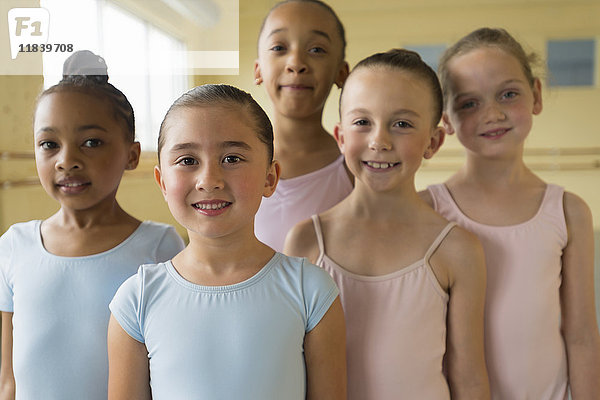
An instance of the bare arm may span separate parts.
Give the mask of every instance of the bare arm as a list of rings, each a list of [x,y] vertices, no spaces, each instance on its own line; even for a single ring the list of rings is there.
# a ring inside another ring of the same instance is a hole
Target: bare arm
[[[307,375],[307,400],[319,400],[323,399],[332,400],[346,400],[346,370],[345,325],[341,303],[338,296],[316,327],[305,336],[304,347]]]
[[[108,396],[109,400],[151,400],[151,392],[149,384],[149,366],[147,349],[144,344],[137,341],[126,333],[111,314],[108,331],[109,382],[108,387]]]
[[[441,263],[445,262],[448,267],[448,290],[450,297],[448,308],[447,325],[447,340],[446,359],[449,383],[452,399],[460,399],[477,400],[490,398],[488,378],[484,355],[484,309],[486,280],[485,261],[483,250],[477,238],[465,230],[458,228],[454,228],[439,250],[438,256],[434,255],[431,262]]]
[[[308,219],[297,224],[287,234],[284,247],[284,254],[289,256],[306,257],[311,263],[315,264],[319,254],[319,249],[316,235],[312,219]]]
[[[15,383],[12,362],[13,336],[12,327],[13,329],[12,322],[13,312],[2,312],[1,352],[0,371],[0,400],[15,400]]]
[[[597,399],[600,392],[600,339],[596,318],[594,295],[594,254],[592,216],[588,206],[579,197],[565,192],[564,205],[568,234],[568,242],[562,257],[562,283],[561,287],[562,331],[566,346],[568,361],[569,378],[572,396],[574,400],[587,399]]]

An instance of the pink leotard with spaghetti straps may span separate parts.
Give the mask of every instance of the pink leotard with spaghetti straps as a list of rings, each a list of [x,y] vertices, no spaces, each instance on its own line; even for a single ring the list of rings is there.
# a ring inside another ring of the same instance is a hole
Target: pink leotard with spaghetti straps
[[[493,400],[535,399],[540,400],[567,400],[568,393],[567,360],[565,346],[560,330],[560,314],[561,256],[567,241],[567,232],[563,206],[563,188],[548,183],[541,205],[533,218],[520,224],[507,226],[492,226],[479,223],[469,218],[461,211],[444,183],[428,187],[432,196],[435,210],[445,217],[477,235],[484,247],[487,271],[487,286],[485,310],[485,354]]]
[[[389,274],[378,276],[367,276],[354,274],[340,266],[326,255],[318,216],[312,216],[321,254],[315,263],[330,273],[338,286],[346,320],[347,346],[348,400],[359,400],[433,399],[438,400],[450,399],[448,383],[441,369],[446,348],[446,316],[449,297],[438,282],[429,263],[430,258],[450,231],[457,224],[450,222],[440,233],[428,249],[423,259]]]

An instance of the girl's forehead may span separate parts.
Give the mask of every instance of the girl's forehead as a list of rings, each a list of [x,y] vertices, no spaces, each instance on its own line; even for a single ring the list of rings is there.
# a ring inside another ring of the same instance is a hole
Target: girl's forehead
[[[325,32],[333,40],[341,35],[337,31],[337,26],[335,18],[328,10],[317,4],[306,2],[290,2],[281,5],[272,10],[266,19],[261,34],[261,39],[264,39],[274,34],[281,32],[289,32],[293,29],[294,33],[302,31],[307,32]]]
[[[201,142],[209,142],[214,143],[231,140],[238,140],[253,141],[253,137],[258,140],[254,122],[245,110],[241,107],[234,105],[226,105],[222,106],[214,105],[204,106],[181,107],[176,109],[171,112],[166,122],[165,130],[166,134],[166,143],[174,143],[183,140],[189,140]]]
[[[369,97],[376,97],[400,95],[404,97],[413,98],[415,102],[419,102],[423,97],[431,97],[430,91],[427,81],[417,74],[413,72],[400,68],[385,66],[370,66],[366,67],[362,67],[352,72],[345,84],[344,91],[342,94],[342,105],[345,106],[367,101]],[[365,95],[368,93],[369,94],[365,99]]]
[[[110,102],[106,99],[101,97],[95,96],[91,93],[81,90],[61,90],[43,95],[39,100],[34,115],[34,123],[39,119],[50,120],[60,119],[65,120],[77,121],[81,119],[115,119],[112,110]]]
[[[480,47],[458,55],[449,60],[448,67],[451,73],[466,73],[480,71],[488,71],[492,73],[504,71],[513,73],[516,72],[522,72],[522,67],[519,61],[516,57],[498,47],[486,46]]]

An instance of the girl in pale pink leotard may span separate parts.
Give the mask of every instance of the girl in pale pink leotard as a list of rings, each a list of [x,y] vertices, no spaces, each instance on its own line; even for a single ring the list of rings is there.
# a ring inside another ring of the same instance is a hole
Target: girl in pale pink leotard
[[[423,158],[431,158],[443,140],[443,130],[438,125],[442,110],[442,95],[436,75],[413,51],[392,50],[366,58],[355,67],[344,86],[340,108],[341,121],[333,131],[349,168],[355,177],[355,188],[349,196],[331,209],[295,226],[286,239],[286,251],[294,255],[305,256],[328,271],[338,284],[346,321],[347,343],[348,398],[354,400],[439,399],[488,399],[489,391],[483,351],[483,320],[485,273],[481,246],[474,236],[434,212],[415,192],[414,178]]]
[[[275,138],[274,143],[274,157],[281,163],[281,179],[273,196],[263,199],[255,220],[255,231],[258,239],[278,251],[282,250],[287,232],[297,223],[336,204],[350,193],[353,183],[334,140],[322,125],[322,118],[325,102],[333,86],[342,87],[348,72],[348,64],[344,61],[346,43],[343,25],[331,7],[320,0],[286,0],[276,4],[266,16],[260,31],[258,41],[258,55],[254,68],[256,85],[263,85],[272,103],[272,118]]]
[[[448,133],[455,133],[466,150],[466,164],[444,184],[432,186],[423,194],[442,215],[478,235],[485,250],[487,273],[485,328],[485,352],[492,398],[500,400],[567,400],[570,385],[572,399],[598,399],[600,395],[600,342],[594,308],[593,249],[591,212],[583,200],[555,185],[547,184],[529,170],[523,162],[524,142],[532,126],[532,116],[542,111],[541,83],[532,75],[529,59],[517,41],[504,30],[483,28],[467,35],[446,51],[440,63],[440,73],[446,101],[443,120]]]

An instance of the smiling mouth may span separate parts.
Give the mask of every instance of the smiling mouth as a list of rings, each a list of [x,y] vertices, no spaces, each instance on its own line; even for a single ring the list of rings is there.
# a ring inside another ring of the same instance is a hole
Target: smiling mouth
[[[392,168],[400,164],[400,162],[393,163],[383,162],[379,162],[365,161],[362,163],[374,169],[387,169]]]
[[[492,138],[504,135],[506,133],[510,130],[508,129],[499,129],[501,130],[497,130],[483,133],[479,136],[485,137],[489,137]]]
[[[198,203],[192,204],[193,207],[199,210],[220,210],[233,203],[227,202],[218,202],[216,203]]]

